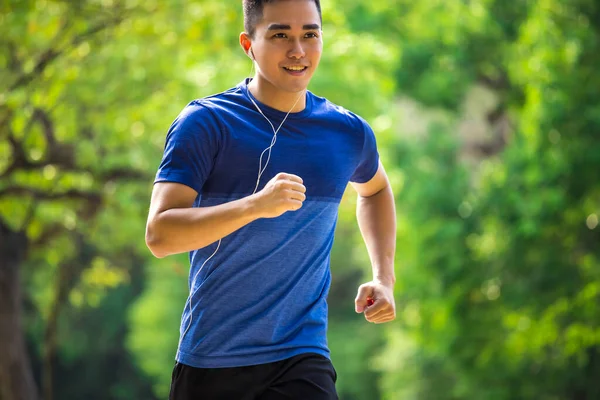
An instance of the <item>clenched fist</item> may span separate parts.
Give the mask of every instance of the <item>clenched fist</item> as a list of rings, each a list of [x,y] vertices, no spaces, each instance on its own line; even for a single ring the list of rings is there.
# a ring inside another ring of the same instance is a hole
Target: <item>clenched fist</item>
[[[306,189],[301,178],[293,174],[279,173],[268,182],[263,189],[255,194],[256,204],[259,210],[259,215],[265,218],[274,218],[279,216],[288,211],[295,211],[301,208],[306,197],[305,193]]]
[[[388,322],[394,320],[396,316],[395,305],[393,291],[393,284],[386,282],[382,282],[378,280],[374,280],[364,284],[359,287],[357,296],[355,300],[355,309],[358,314],[364,312],[365,319],[370,322],[378,324]]]

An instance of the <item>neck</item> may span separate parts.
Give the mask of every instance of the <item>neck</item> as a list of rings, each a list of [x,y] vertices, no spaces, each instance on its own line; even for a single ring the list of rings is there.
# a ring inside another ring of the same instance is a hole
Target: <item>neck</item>
[[[257,76],[256,75],[248,85],[248,89],[253,96],[262,103],[270,107],[285,113],[290,112],[294,113],[303,111],[306,106],[306,90],[302,90],[298,92],[286,92],[276,89],[273,85]]]

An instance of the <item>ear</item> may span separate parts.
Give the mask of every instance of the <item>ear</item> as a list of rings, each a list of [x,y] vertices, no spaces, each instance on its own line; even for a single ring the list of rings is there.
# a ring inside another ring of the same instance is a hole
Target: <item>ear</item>
[[[252,59],[254,59],[253,54],[251,51],[251,47],[252,45],[251,40],[247,33],[243,32],[240,34],[239,41],[241,46],[246,54]]]

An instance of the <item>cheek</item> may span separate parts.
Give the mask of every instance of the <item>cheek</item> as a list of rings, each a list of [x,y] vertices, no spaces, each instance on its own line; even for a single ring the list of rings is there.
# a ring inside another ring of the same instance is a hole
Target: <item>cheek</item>
[[[322,42],[318,42],[320,43],[315,44],[310,47],[310,51],[314,58],[315,57],[320,57],[322,53],[323,49],[323,47]]]
[[[277,69],[278,60],[282,57],[276,48],[270,47],[262,47],[260,56],[257,59],[258,64],[260,65],[262,69]]]
[[[318,63],[320,60],[322,53],[322,47],[318,47],[320,48],[316,48],[311,51],[311,58],[313,63]]]

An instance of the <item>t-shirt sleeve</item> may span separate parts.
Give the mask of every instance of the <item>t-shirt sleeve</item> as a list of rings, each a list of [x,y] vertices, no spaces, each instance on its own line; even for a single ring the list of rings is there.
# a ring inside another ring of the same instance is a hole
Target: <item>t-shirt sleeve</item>
[[[205,182],[210,174],[221,143],[221,132],[210,110],[196,102],[192,102],[182,111],[172,124],[167,135],[163,156],[155,178],[155,182],[173,182],[183,184],[190,187],[200,194]]]
[[[364,138],[362,150],[359,163],[350,179],[351,182],[360,183],[366,183],[374,177],[378,169],[379,163],[379,155],[375,135],[372,129],[366,121],[359,117],[359,119]]]

